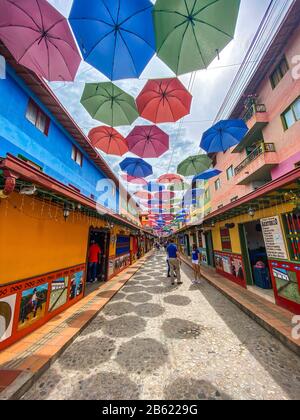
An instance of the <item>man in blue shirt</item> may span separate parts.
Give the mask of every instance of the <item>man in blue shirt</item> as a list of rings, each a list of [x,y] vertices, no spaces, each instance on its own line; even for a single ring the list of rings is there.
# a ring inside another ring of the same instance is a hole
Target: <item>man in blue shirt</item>
[[[176,272],[177,280],[178,284],[182,284],[181,279],[180,261],[179,259],[178,250],[176,244],[175,245],[173,238],[167,248],[168,260],[170,265],[171,277],[171,282],[173,286],[175,283],[175,279],[174,272]]]

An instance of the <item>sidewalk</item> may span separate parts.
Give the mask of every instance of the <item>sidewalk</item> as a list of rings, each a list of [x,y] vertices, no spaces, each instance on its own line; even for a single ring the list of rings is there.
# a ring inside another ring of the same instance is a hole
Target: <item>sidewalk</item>
[[[282,343],[299,356],[300,356],[300,340],[296,340],[292,338],[292,320],[294,314],[270,302],[254,293],[239,286],[222,276],[216,273],[214,269],[202,266],[202,275],[209,283],[217,289],[249,316],[274,336]],[[185,256],[181,255],[182,261],[192,269],[192,262]]]
[[[108,282],[101,286],[70,308],[51,320],[46,324],[31,334],[25,337],[20,341],[0,353],[0,400],[17,399],[32,386],[32,385],[76,338],[97,315],[100,311],[124,285],[144,264],[152,255],[152,251],[150,253]]]

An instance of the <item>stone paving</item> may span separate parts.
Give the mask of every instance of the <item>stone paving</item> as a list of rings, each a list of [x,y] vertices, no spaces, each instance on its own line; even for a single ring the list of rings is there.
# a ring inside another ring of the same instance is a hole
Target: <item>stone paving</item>
[[[27,393],[22,399],[95,400],[137,399],[158,400],[189,399],[193,400],[252,399],[300,399],[300,359],[246,315],[214,288],[206,283],[195,287],[191,282],[192,274],[189,268],[182,266],[184,285],[172,287],[166,276],[165,254],[157,252],[110,302],[98,316]]]

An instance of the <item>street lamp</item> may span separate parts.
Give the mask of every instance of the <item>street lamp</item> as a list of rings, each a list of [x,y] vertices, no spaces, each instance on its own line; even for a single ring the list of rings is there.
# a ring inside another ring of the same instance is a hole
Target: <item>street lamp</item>
[[[253,218],[255,214],[255,208],[254,210],[251,206],[248,210],[248,215]]]

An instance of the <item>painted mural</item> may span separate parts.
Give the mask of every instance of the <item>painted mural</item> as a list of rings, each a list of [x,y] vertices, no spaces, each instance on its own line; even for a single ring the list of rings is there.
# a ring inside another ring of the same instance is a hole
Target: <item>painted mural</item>
[[[0,342],[4,341],[10,338],[12,334],[13,323],[15,310],[16,298],[17,294],[1,299],[0,300]]]
[[[278,296],[294,302],[300,304],[300,293],[297,275],[297,273],[283,268],[273,268],[273,274],[275,279]]]
[[[55,311],[61,307],[66,304],[68,297],[68,293],[69,277],[62,277],[52,282],[51,289],[49,307],[49,312],[51,312]]]
[[[84,279],[84,273],[82,270],[71,275],[70,296],[70,300],[72,300],[76,298],[82,294],[83,293]]]
[[[33,324],[40,320],[45,316],[47,300],[48,292],[48,283],[25,291],[22,294],[21,300],[19,321],[18,330],[22,330],[28,328]]]
[[[241,284],[246,288],[245,274],[241,255],[225,253],[221,253],[215,252],[215,262],[217,271],[224,275],[231,280],[240,284]]]

